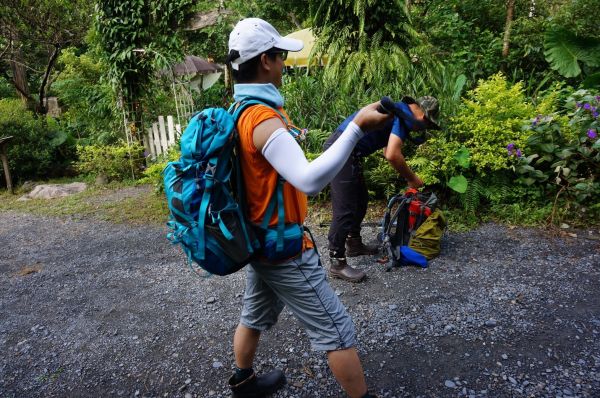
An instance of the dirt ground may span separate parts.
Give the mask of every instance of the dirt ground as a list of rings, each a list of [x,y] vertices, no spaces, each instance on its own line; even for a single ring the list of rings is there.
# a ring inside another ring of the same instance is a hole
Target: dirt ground
[[[168,244],[165,227],[117,225],[91,219],[42,217],[12,212],[0,212],[0,397],[229,397],[227,383],[233,364],[231,341],[239,316],[245,273],[241,272],[225,277],[201,277],[189,270],[179,249]],[[555,236],[541,230],[486,224],[473,231],[446,235],[442,254],[425,269],[406,267],[389,272],[371,256],[349,260],[369,274],[366,282],[354,285],[335,279],[330,282],[351,313],[357,329],[358,347],[372,392],[384,397],[600,397],[600,245],[597,231],[576,231],[577,237]],[[277,326],[263,335],[255,366],[256,370],[284,369],[289,382],[275,397],[345,397],[328,369],[324,353],[313,352],[299,323],[285,309]],[[326,230],[313,225],[319,247],[325,247]],[[374,238],[377,228],[364,228],[365,238]]]

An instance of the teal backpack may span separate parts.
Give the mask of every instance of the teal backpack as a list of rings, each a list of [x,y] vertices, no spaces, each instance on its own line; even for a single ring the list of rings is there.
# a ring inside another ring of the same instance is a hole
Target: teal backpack
[[[220,108],[207,108],[192,117],[180,140],[181,155],[179,160],[168,163],[163,172],[164,186],[171,218],[167,224],[170,229],[167,238],[174,244],[180,245],[190,261],[195,263],[210,274],[228,275],[241,269],[259,254],[264,254],[265,236],[272,236],[274,249],[278,255],[287,256],[286,251],[297,249],[298,241],[296,234],[289,232],[302,227],[290,228],[284,225],[283,196],[283,179],[279,179],[276,191],[269,203],[266,221],[258,228],[250,224],[245,218],[242,178],[239,162],[235,154],[238,138],[236,123],[244,110],[255,104],[269,105],[257,100],[252,100],[234,104],[227,110]],[[276,206],[280,223],[276,229],[270,230],[265,226]]]

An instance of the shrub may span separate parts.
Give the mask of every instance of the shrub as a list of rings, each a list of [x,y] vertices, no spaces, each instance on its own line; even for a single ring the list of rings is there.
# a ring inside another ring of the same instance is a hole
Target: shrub
[[[53,90],[57,92],[64,111],[61,117],[65,124],[65,128],[78,138],[78,143],[83,145],[88,144],[112,144],[118,141],[118,137],[122,135],[122,112],[116,106],[116,100],[109,84],[100,79],[107,68],[102,62],[95,58],[92,52],[76,55],[76,50],[71,47],[62,51],[58,60],[59,64],[63,69],[53,85]]]
[[[598,201],[600,194],[600,123],[599,119],[600,97],[584,90],[579,90],[567,99],[562,109],[547,115],[539,115],[525,127],[529,137],[520,148],[511,143],[508,148],[508,158],[514,162],[513,169],[519,176],[518,181],[528,186],[541,185],[549,195],[561,195],[568,205],[579,209],[588,207],[596,217],[600,214],[600,205]]]
[[[129,145],[122,141],[119,145],[105,146],[97,145],[81,146],[77,145],[77,152],[79,159],[76,165],[78,171],[84,175],[97,176],[102,175],[111,180],[121,180],[139,177],[143,168],[144,160],[143,154],[144,150],[143,146],[137,143]]]
[[[156,194],[160,194],[164,192],[163,171],[168,162],[178,160],[180,156],[180,149],[178,144],[170,147],[167,153],[160,156],[142,172],[142,177],[139,181],[139,183],[146,184],[150,184],[154,186]]]
[[[451,118],[447,132],[432,138],[418,148],[414,157],[408,163],[416,169],[420,176],[426,184],[445,183],[464,174],[471,176],[483,176],[508,169],[508,160],[506,156],[506,145],[511,142],[523,144],[528,136],[521,130],[523,120],[533,117],[535,110],[534,106],[526,101],[522,85],[518,83],[511,86],[502,74],[497,74],[484,81],[480,81],[478,87],[470,92],[459,108],[457,115]],[[466,192],[466,177],[465,182],[459,192]]]
[[[457,115],[451,119],[451,127],[454,139],[463,143],[470,153],[472,166],[479,175],[507,168],[507,160],[504,149],[509,142],[514,142],[520,144],[527,138],[521,130],[523,120],[535,116],[535,108],[526,101],[521,82],[510,86],[502,74],[497,74],[484,81],[480,81],[478,87],[469,93],[469,98],[465,100]]]
[[[53,118],[49,117],[36,116],[25,108],[21,101],[17,99],[1,99],[0,104],[0,135],[5,136],[10,136],[14,137],[8,147],[9,166],[14,183],[28,179],[59,177],[68,172],[69,166],[75,156],[74,139],[64,132]]]

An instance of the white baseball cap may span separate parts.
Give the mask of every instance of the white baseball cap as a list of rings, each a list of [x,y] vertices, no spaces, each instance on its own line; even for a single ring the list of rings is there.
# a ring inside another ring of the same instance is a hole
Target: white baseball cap
[[[230,34],[229,41],[229,51],[234,50],[238,51],[240,55],[237,59],[231,60],[232,68],[238,71],[239,65],[274,47],[282,50],[293,51],[299,51],[305,46],[301,40],[282,37],[272,25],[262,19],[256,18],[247,18],[238,22]]]

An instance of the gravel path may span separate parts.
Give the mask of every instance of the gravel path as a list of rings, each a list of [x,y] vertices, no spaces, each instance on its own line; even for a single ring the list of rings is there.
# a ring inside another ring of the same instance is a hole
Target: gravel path
[[[115,225],[99,221],[34,217],[5,211],[0,219],[0,397],[114,397],[229,397],[226,381],[233,365],[231,341],[238,318],[244,283],[243,272],[226,277],[199,277],[187,269],[179,249],[167,244],[164,228]],[[600,397],[600,243],[587,237],[557,238],[537,230],[487,224],[469,233],[451,234],[445,238],[442,256],[430,263],[429,269],[401,268],[388,273],[371,258],[351,259],[351,263],[368,271],[367,282],[354,286],[339,280],[330,281],[355,320],[361,354],[370,387],[382,397]],[[255,366],[258,371],[279,367],[285,370],[289,384],[275,397],[344,397],[327,367],[325,354],[312,352],[300,326],[285,309],[278,326],[263,335]],[[320,247],[324,247],[326,230],[314,228]],[[366,228],[366,235],[375,236],[375,228]]]

